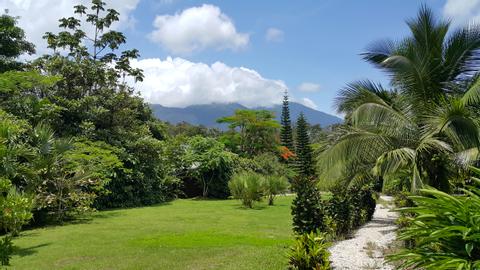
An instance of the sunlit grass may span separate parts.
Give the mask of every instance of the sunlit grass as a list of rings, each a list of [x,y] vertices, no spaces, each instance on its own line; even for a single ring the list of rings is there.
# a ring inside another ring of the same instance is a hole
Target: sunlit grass
[[[285,269],[287,261],[285,255],[292,238],[290,207],[293,196],[278,197],[275,206],[267,206],[266,202],[258,203],[254,209],[242,209],[239,201],[227,200],[222,201],[178,200],[168,204],[150,207],[99,212],[88,222],[26,231],[14,242],[19,248],[11,263],[13,269],[233,269]]]

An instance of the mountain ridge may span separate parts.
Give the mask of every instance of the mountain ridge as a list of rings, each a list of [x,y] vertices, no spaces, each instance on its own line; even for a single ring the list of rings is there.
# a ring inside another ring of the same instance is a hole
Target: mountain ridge
[[[172,107],[168,107],[157,104],[149,104],[154,114],[159,119],[174,124],[185,122],[195,125],[201,125],[213,128],[218,128],[223,130],[227,129],[227,125],[218,123],[215,121],[219,118],[231,115],[238,109],[250,109],[238,103],[210,103],[212,104],[196,105],[191,105],[184,108]],[[313,125],[318,124],[322,127],[326,127],[334,124],[343,123],[342,119],[336,116],[310,108],[299,103],[290,102],[290,112],[292,121],[294,123],[301,111],[303,112],[309,123]],[[273,111],[278,121],[280,120],[282,105],[280,104],[272,107],[261,107],[249,108],[252,109],[261,109]]]

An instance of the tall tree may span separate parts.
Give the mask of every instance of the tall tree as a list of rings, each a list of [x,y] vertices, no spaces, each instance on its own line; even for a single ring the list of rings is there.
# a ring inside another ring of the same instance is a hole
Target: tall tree
[[[35,53],[34,45],[31,43],[25,40],[25,35],[24,30],[17,26],[17,18],[10,16],[7,14],[3,14],[0,18],[0,73],[10,70],[17,70],[21,68],[23,64],[16,60],[18,56],[24,53],[32,54]]]
[[[237,110],[234,115],[218,119],[217,122],[222,123],[229,123],[229,126],[233,132],[226,134],[235,137],[237,129],[240,134],[240,143],[238,151],[241,155],[252,156],[263,153],[276,151],[277,142],[275,136],[277,131],[280,126],[276,120],[273,112],[266,110]]]
[[[297,122],[296,135],[296,155],[297,157],[295,166],[297,171],[301,176],[309,178],[315,176],[315,171],[313,161],[313,150],[311,146],[308,131],[308,124],[303,113],[301,113],[298,118]]]
[[[289,101],[288,93],[289,92],[285,91],[282,109],[281,119],[281,123],[280,138],[281,145],[287,148],[291,151],[294,152],[294,146],[292,130],[291,122],[290,118]]]
[[[131,60],[139,57],[139,52],[135,49],[119,51],[122,47],[126,47],[126,38],[123,33],[112,30],[112,25],[119,20],[119,14],[116,10],[109,8],[102,0],[91,0],[91,6],[78,5],[74,7],[73,16],[59,19],[60,32],[56,33],[50,32],[45,33],[44,37],[53,53],[42,57],[33,62],[33,66],[38,69],[41,73],[55,76],[59,75],[62,79],[55,83],[48,96],[51,101],[62,108],[62,117],[54,126],[55,132],[61,136],[70,136],[78,134],[88,135],[92,139],[98,139],[106,141],[111,144],[118,145],[127,140],[134,140],[139,137],[139,133],[149,132],[150,127],[145,128],[146,121],[154,121],[148,105],[143,100],[133,93],[135,91],[124,81],[128,77],[135,81],[141,81],[143,77],[142,71],[130,65]],[[92,29],[92,35],[82,29]]]

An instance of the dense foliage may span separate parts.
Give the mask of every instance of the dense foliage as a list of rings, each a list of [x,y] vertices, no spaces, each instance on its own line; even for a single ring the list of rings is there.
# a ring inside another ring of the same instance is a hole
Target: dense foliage
[[[196,136],[190,138],[185,146],[185,154],[184,158],[187,168],[185,173],[197,181],[202,186],[202,196],[205,197],[226,198],[229,196],[228,187],[228,183],[233,173],[234,159],[235,155],[229,152],[225,151],[225,147],[222,143],[215,140],[215,139]]]
[[[334,237],[344,237],[348,235],[360,226],[371,220],[372,220],[376,205],[375,195],[371,185],[355,185],[345,190],[337,189],[337,191],[333,192],[332,197],[324,202],[325,222],[328,231],[332,233]]]
[[[365,60],[389,74],[391,90],[370,81],[353,82],[341,90],[336,103],[338,112],[345,115],[346,122],[327,131],[318,125],[310,126],[302,113],[292,130],[287,93],[284,97],[280,126],[271,110],[237,110],[234,115],[218,119],[218,123],[228,123],[230,128],[227,132],[183,123],[175,125],[164,123],[154,117],[148,105],[127,81],[143,81],[143,72],[129,63],[140,56],[136,49],[118,50],[128,47],[123,33],[111,29],[120,15],[100,0],[92,0],[90,6],[78,5],[74,7],[74,16],[60,19],[59,33],[47,32],[44,37],[51,52],[28,63],[17,61],[21,54],[35,52],[33,44],[27,41],[23,30],[16,26],[17,18],[5,14],[0,17],[0,222],[4,233],[0,246],[0,263],[7,265],[13,249],[12,240],[25,224],[40,225],[65,222],[99,209],[148,205],[166,202],[181,196],[225,199],[230,196],[240,200],[245,207],[253,208],[255,203],[266,197],[272,206],[276,196],[288,192],[289,185],[296,194],[291,208],[296,241],[289,254],[290,269],[329,269],[328,240],[346,236],[372,218],[375,208],[375,190],[383,185],[383,190],[397,195],[402,208],[400,239],[407,242],[405,250],[391,257],[402,262],[402,268],[443,269],[480,269],[479,213],[480,201],[477,179],[470,181],[468,166],[479,162],[480,56],[480,31],[476,25],[452,30],[448,21],[438,20],[428,8],[422,7],[416,18],[407,22],[412,34],[398,42],[384,41],[372,45],[363,56]],[[334,187],[331,199],[322,200],[319,187]],[[406,191],[421,192],[423,196],[408,197]],[[94,29],[91,37],[85,30]],[[436,189],[421,189],[429,185]]]
[[[392,256],[391,259],[401,261],[400,269],[407,269],[417,268],[426,269],[460,269],[471,270],[480,268],[480,198],[479,179],[475,179],[475,186],[470,186],[465,189],[463,195],[455,196],[433,189],[421,189],[421,195],[410,197],[417,206],[398,209],[413,216],[407,226],[400,231],[399,240],[414,240],[415,244],[411,248],[407,248]]]
[[[32,54],[35,53],[34,45],[26,40],[24,30],[15,25],[17,24],[17,18],[8,15],[8,14],[4,14],[0,16],[0,73],[2,73],[11,70],[17,70],[22,68],[23,63],[17,61],[17,57],[24,53]]]

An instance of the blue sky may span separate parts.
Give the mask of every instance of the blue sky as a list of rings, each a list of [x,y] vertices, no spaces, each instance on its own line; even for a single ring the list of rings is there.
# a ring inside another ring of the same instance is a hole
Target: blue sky
[[[356,80],[368,78],[377,81],[387,81],[384,75],[363,61],[359,55],[370,42],[385,38],[399,39],[409,33],[404,21],[416,14],[421,2],[400,0],[390,1],[348,1],[342,0],[278,1],[175,1],[159,5],[157,0],[142,1],[134,14],[138,21],[134,30],[128,32],[129,44],[140,49],[144,58],[157,57],[164,58],[173,54],[145,38],[152,29],[152,22],[157,14],[173,14],[187,8],[205,3],[217,6],[234,21],[237,31],[250,33],[250,41],[247,48],[239,51],[223,50],[207,50],[182,57],[194,62],[212,63],[216,61],[220,61],[230,66],[242,66],[257,70],[264,78],[283,80],[294,96],[310,98],[322,111],[334,113],[332,102],[338,90],[347,83]],[[265,38],[265,32],[272,27],[279,29],[284,33],[283,41],[269,43]],[[320,84],[319,91],[305,93],[298,90],[298,86],[305,82]],[[428,5],[441,15],[444,1],[429,1]]]
[[[480,0],[433,0],[425,1],[403,0],[304,0],[292,1],[282,0],[246,1],[148,0],[104,0],[123,14],[119,28],[127,35],[129,47],[138,48],[142,58],[132,64],[145,70],[146,79],[144,83],[135,85],[141,95],[149,102],[181,107],[196,104],[216,102],[239,102],[246,106],[269,105],[280,102],[283,88],[288,88],[293,100],[335,115],[333,103],[337,91],[348,83],[356,80],[369,79],[387,84],[387,77],[363,61],[359,54],[372,42],[384,38],[399,39],[409,34],[404,20],[414,17],[422,3],[426,3],[440,17],[451,17],[455,24],[460,24],[480,17]],[[0,6],[6,6],[14,14],[21,16],[20,25],[26,28],[27,35],[36,42],[42,32],[55,30],[56,18],[34,15],[47,10],[52,14],[67,16],[71,10],[70,6],[79,2],[86,4],[89,0],[58,0],[55,6],[49,5],[49,0],[38,0],[33,5],[31,1],[0,0]],[[42,44],[38,48],[42,53]]]

